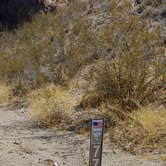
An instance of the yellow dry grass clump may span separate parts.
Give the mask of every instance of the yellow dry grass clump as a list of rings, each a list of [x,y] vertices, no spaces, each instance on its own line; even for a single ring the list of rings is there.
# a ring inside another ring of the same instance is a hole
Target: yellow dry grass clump
[[[49,85],[45,87],[31,92],[27,97],[27,100],[29,104],[30,112],[30,116],[34,119],[38,121],[40,125],[49,126],[47,127],[52,127],[56,126],[57,127],[61,127],[61,125],[66,125],[63,123],[66,123],[69,118],[72,117],[72,105],[71,101],[72,101],[71,97],[66,89],[63,87],[53,85]]]
[[[165,129],[166,131],[166,112],[163,107],[162,109],[157,108],[157,110],[154,108],[145,107],[145,108],[134,113],[133,114],[133,119],[140,124],[143,128],[148,134],[148,136],[156,136],[156,137],[160,136],[161,133],[160,132]]]
[[[131,151],[135,153],[142,153],[146,152],[151,151],[154,149],[156,149],[160,150],[165,148],[166,146],[166,109],[157,107],[147,106],[149,107],[140,108],[142,109],[133,112],[133,113],[129,114],[128,118],[124,121],[118,122],[115,128],[115,132],[113,137],[114,137],[116,141],[126,149]]]
[[[11,96],[11,88],[5,84],[4,83],[0,83],[0,105],[7,104],[8,103]]]

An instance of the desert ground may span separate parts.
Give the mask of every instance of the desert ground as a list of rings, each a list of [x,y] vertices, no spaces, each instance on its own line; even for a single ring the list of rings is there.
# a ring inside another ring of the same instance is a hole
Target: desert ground
[[[88,166],[89,146],[89,138],[76,134],[72,132],[64,131],[59,131],[56,129],[41,129],[37,127],[29,118],[26,110],[22,109],[14,109],[7,107],[0,107],[0,166],[42,166],[46,165],[57,166]],[[113,143],[104,143],[103,152],[103,166],[164,166],[166,165],[163,161],[159,160],[160,157],[156,154],[153,160],[141,159],[140,157],[132,155],[122,151]]]

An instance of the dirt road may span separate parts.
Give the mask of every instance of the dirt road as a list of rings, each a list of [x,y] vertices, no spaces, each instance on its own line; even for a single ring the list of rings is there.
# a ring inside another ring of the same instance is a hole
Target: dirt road
[[[32,122],[28,118],[27,113],[23,109],[19,110],[15,110],[4,107],[0,107],[0,166],[47,166],[51,165],[60,166],[88,166],[89,139],[88,139],[83,136],[75,134],[71,132],[58,131],[55,129],[48,130],[50,129],[43,130],[35,127]],[[111,144],[104,144],[103,157],[103,166],[166,166],[163,162],[158,160],[150,161],[141,160],[136,157],[121,151],[115,145]]]

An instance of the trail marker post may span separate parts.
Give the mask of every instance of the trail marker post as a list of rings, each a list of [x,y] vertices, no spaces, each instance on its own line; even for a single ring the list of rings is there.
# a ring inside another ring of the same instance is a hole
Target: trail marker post
[[[101,166],[102,164],[102,155],[103,141],[104,125],[104,120],[102,119],[94,119],[96,120],[92,120],[91,128],[91,132],[90,149],[90,155],[89,166]]]

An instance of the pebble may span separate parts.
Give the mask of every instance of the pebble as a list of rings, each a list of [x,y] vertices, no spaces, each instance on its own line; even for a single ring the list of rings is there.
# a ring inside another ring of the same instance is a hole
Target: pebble
[[[22,142],[18,140],[15,140],[13,143],[16,145],[20,145]]]

